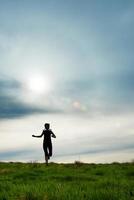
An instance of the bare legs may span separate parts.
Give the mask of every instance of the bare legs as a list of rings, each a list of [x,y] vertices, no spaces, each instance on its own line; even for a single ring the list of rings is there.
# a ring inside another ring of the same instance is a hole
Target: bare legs
[[[50,158],[49,154],[48,156],[45,156],[46,165],[48,165],[48,161]]]
[[[46,165],[48,165],[48,156],[45,156]]]
[[[50,158],[51,155],[52,157],[52,145],[50,142],[49,144],[45,143],[47,144],[43,143],[43,147],[45,156],[45,161],[47,166],[48,165],[48,161]]]

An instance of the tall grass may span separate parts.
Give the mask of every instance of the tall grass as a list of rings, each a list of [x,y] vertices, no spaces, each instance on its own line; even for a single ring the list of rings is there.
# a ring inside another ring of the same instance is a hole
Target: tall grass
[[[51,163],[48,167],[43,164],[35,163],[0,163],[0,200],[50,200],[100,200],[134,200],[134,163],[128,163],[120,164],[116,163],[112,164],[84,164],[80,163],[70,164],[57,164]]]

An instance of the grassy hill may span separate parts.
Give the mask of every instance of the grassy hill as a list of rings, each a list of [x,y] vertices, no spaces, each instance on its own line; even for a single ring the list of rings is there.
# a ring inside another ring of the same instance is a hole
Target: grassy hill
[[[73,164],[58,164],[52,163],[47,166],[45,164],[37,163],[0,163],[0,200],[6,200],[10,199],[15,200],[15,199],[20,200],[76,200],[134,200],[134,163],[127,163],[121,164],[117,163],[109,164],[85,164],[77,162]]]

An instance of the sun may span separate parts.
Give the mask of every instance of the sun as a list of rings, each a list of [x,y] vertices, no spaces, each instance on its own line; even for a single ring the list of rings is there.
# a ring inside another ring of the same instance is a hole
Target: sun
[[[28,78],[27,83],[27,89],[34,94],[45,94],[49,92],[51,87],[50,80],[48,77],[41,75],[32,75]]]

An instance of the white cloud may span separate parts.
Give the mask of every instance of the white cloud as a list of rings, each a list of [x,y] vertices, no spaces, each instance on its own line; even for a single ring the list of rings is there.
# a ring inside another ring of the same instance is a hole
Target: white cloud
[[[115,158],[116,162],[119,157],[120,151],[123,161],[123,154],[126,155],[128,151],[132,151],[134,147],[133,146],[133,141],[134,137],[133,132],[133,115],[129,115],[106,117],[99,117],[91,118],[87,116],[69,115],[62,115],[56,114],[54,115],[40,115],[36,116],[26,117],[22,119],[15,120],[11,120],[0,122],[1,128],[1,141],[0,148],[1,152],[26,150],[31,152],[28,155],[27,160],[33,159],[35,154],[35,160],[42,160],[43,158],[42,139],[36,138],[31,137],[32,134],[41,134],[43,128],[44,122],[50,122],[52,130],[56,134],[57,138],[53,140],[54,152],[54,160],[56,159],[60,160],[61,156],[61,162],[64,160],[63,157],[75,156],[82,155],[84,162],[85,160],[89,161],[89,157],[95,155],[97,161],[97,156],[100,163],[102,155],[106,154],[105,158],[105,162],[109,162],[110,160],[107,155],[113,155],[112,160],[113,162],[114,160],[114,156],[117,151],[118,156]],[[26,152],[22,153],[23,159],[25,156]],[[117,127],[117,122],[121,124]],[[35,152],[39,152],[36,155]],[[86,156],[87,153],[90,156]],[[131,154],[129,158],[133,155]],[[11,158],[14,160],[14,157]],[[101,160],[104,161],[104,158]]]
[[[7,77],[11,80],[15,79],[20,86],[17,88],[7,88],[0,83],[1,94],[0,107],[1,114],[0,117],[1,133],[0,149],[3,153],[8,151],[17,152],[22,155],[23,149],[29,152],[26,159],[34,158],[29,149],[35,150],[34,154],[39,161],[42,157],[36,153],[41,148],[42,140],[34,140],[30,137],[36,128],[38,133],[45,121],[51,121],[53,130],[57,133],[57,138],[54,142],[55,155],[64,154],[74,154],[87,152],[106,151],[113,151],[107,154],[115,156],[114,151],[117,151],[125,158],[129,147],[133,149],[132,143],[133,137],[133,98],[133,57],[133,17],[133,3],[122,2],[113,1],[111,7],[109,3],[99,4],[86,2],[85,4],[79,2],[78,4],[66,1],[66,3],[42,3],[42,7],[37,3],[29,4],[24,2],[18,3],[15,0],[11,7],[10,3],[1,3],[0,12],[0,21],[1,25],[0,40],[0,78]],[[38,82],[29,84],[29,80],[37,74],[47,77],[48,76],[52,85],[51,91],[47,88],[47,92],[43,92],[43,82],[37,87]],[[118,149],[125,149],[121,154]],[[109,159],[106,155],[105,160]],[[23,155],[24,160],[26,155]],[[15,155],[17,160],[17,154]]]

